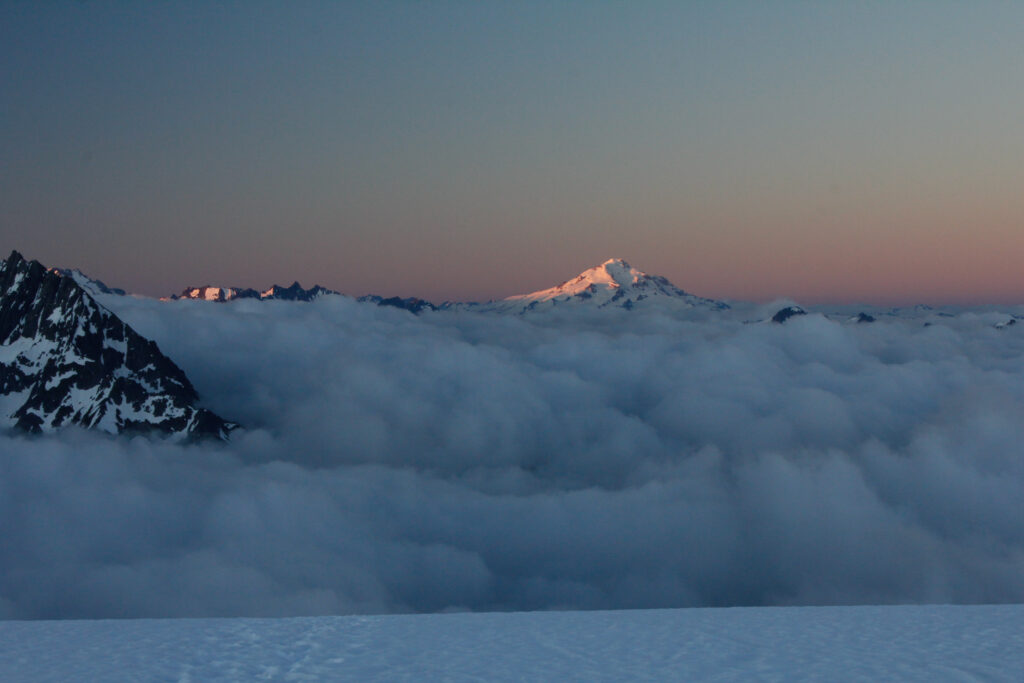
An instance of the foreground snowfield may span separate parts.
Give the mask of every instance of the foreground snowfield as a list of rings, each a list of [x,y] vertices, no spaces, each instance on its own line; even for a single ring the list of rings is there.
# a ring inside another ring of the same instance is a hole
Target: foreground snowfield
[[[127,680],[207,681],[216,680],[621,680],[625,679],[786,680],[1020,680],[1024,673],[1024,605],[985,606],[881,606],[702,609],[418,615],[268,619],[215,619],[0,622],[0,679],[7,681]]]

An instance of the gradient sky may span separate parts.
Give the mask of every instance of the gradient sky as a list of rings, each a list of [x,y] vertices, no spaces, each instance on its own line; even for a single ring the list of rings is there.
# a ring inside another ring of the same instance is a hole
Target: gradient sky
[[[418,295],[431,299],[485,299],[545,288],[615,255],[699,295],[723,298],[894,303],[1021,302],[1024,298],[1024,40],[1024,3],[918,2],[380,3],[6,3],[0,4],[0,245],[52,265],[72,266],[131,291],[161,296],[200,284],[256,286],[315,282],[352,294]]]

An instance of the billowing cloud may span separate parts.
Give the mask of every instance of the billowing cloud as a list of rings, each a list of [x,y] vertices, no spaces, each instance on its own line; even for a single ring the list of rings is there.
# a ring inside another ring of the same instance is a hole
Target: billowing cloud
[[[210,409],[247,427],[226,444],[177,445],[142,438],[114,439],[75,430],[50,438],[0,436],[0,616],[21,618],[130,616],[281,615],[401,611],[904,602],[1024,601],[1024,331],[994,328],[995,313],[964,314],[932,325],[885,317],[870,325],[846,324],[813,314],[778,324],[744,324],[740,311],[687,321],[640,310],[521,318],[440,311],[419,316],[330,296],[311,304],[241,301],[224,305],[185,301],[163,303],[124,297],[104,301],[184,368]]]

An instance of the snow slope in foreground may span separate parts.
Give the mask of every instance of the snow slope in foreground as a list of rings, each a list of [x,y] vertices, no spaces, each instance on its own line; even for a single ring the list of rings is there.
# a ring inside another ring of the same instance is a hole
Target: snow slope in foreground
[[[272,619],[208,619],[0,622],[0,679],[7,681],[125,680],[211,681],[216,680],[568,680],[707,680],[1019,680],[1024,670],[1024,605],[756,608],[464,614]]]

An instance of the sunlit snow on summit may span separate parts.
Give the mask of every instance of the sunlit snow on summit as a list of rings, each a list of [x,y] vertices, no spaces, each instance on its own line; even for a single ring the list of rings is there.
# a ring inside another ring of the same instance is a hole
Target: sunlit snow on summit
[[[640,303],[683,308],[693,307],[728,308],[726,304],[694,296],[677,287],[664,277],[648,275],[620,258],[613,258],[587,270],[557,286],[527,294],[510,296],[501,301],[484,306],[484,310],[507,312],[524,312],[550,309],[564,304],[594,307],[614,306],[630,309]]]

